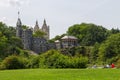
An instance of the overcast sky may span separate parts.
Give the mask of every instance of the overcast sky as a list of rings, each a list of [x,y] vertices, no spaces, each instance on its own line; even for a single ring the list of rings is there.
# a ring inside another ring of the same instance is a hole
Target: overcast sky
[[[108,29],[115,28],[119,28],[120,30],[120,0],[0,0],[0,21],[2,21],[8,25],[10,26],[11,25],[15,27],[18,16],[17,14],[19,10],[20,12],[20,17],[22,21],[22,24],[28,25],[32,27],[34,27],[36,19],[37,20],[38,20],[40,28],[42,26],[44,18],[45,20],[46,18],[47,23],[50,27],[50,35],[52,39],[54,36],[62,34],[66,32],[69,26],[71,26],[74,24],[79,24],[83,22],[89,23],[93,23],[99,25],[101,25]]]

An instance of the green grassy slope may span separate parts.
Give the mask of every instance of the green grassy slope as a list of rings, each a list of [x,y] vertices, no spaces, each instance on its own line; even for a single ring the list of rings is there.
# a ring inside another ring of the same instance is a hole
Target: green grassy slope
[[[26,69],[24,70],[10,70],[0,71],[0,80],[120,80],[120,70],[118,69]]]

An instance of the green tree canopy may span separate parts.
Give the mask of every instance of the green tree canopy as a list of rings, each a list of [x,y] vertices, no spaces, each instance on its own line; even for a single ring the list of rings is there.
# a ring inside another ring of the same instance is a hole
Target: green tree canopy
[[[87,45],[88,46],[93,45],[97,42],[100,43],[106,39],[107,35],[107,29],[104,28],[104,27],[93,24],[81,23],[83,24],[77,24],[72,26],[68,29],[67,33],[70,35],[76,36],[78,39],[80,44],[83,45]]]
[[[22,29],[29,29],[29,27],[25,25],[22,25]]]
[[[18,51],[18,48],[22,49],[23,47],[22,42],[20,38],[15,37],[16,33],[16,32],[15,28],[11,26],[9,27],[5,24],[1,22],[0,23],[0,58],[3,58],[9,55],[13,54]]]
[[[57,40],[62,40],[60,39],[66,35],[67,34],[61,34],[63,35],[58,35],[53,38],[54,39],[49,40],[49,42],[55,42]]]
[[[108,63],[116,61],[120,56],[120,33],[116,34],[114,34],[107,38],[107,40],[103,43],[101,45],[99,49],[99,53],[100,59],[104,62],[110,62]]]
[[[111,30],[111,34],[113,34],[120,33],[120,31],[117,27],[117,29],[112,28]]]
[[[36,37],[43,37],[47,34],[46,33],[40,30],[36,30],[38,31],[34,32],[33,36]]]

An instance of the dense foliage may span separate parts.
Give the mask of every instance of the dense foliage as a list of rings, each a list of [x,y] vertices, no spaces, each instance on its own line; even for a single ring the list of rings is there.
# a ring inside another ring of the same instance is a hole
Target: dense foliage
[[[96,24],[89,24],[83,23],[81,24],[77,24],[70,27],[69,28],[67,32],[69,35],[72,35],[77,37],[81,46],[82,45],[88,46],[93,45],[97,42],[100,43],[104,41],[107,37],[108,36],[107,31],[107,29],[103,28],[105,27],[94,25]]]
[[[104,62],[110,63],[114,62],[118,60],[120,56],[120,33],[116,34],[114,34],[107,38],[107,40],[103,43],[101,45],[99,49],[99,58]]]
[[[87,57],[79,56],[80,57],[75,56],[75,57],[66,56],[62,54],[58,51],[54,50],[51,50],[47,52],[38,56],[36,55],[37,56],[33,55],[28,57],[18,56],[13,56],[15,55],[7,57],[2,61],[1,66],[0,68],[3,69],[15,69],[30,68],[86,68],[87,66],[88,61]]]
[[[77,46],[79,47],[74,47],[62,49],[59,50],[62,54],[72,56],[89,56],[90,54],[89,55],[91,48],[92,47],[82,46]]]
[[[42,54],[38,57],[35,58],[34,61],[31,62],[33,62],[35,67],[46,68],[86,68],[87,66],[88,61],[87,57],[81,57],[83,56],[79,57],[74,57],[66,56],[62,54],[58,51],[54,50],[51,50],[47,52],[43,54]]]
[[[49,40],[49,42],[55,42],[57,40],[61,41],[61,38],[65,36],[67,34],[61,34],[63,35],[58,35],[53,38],[54,39]]]
[[[15,56],[8,56],[10,57],[6,57],[1,64],[1,69],[21,69],[26,68],[25,65],[26,67],[25,59],[21,57]]]
[[[0,68],[3,69],[13,69],[32,68],[85,68],[88,66],[86,65],[101,64],[109,64],[113,63],[117,64],[117,67],[120,68],[120,30],[118,29],[114,29],[108,30],[105,28],[104,27],[93,24],[81,23],[83,24],[77,24],[72,26],[68,29],[67,34],[68,35],[72,35],[77,37],[79,42],[79,44],[80,46],[69,48],[62,49],[56,50],[49,50],[48,52],[40,54],[41,55],[35,55],[31,54],[31,51],[25,50],[24,51],[21,39],[15,36],[16,29],[13,27],[9,27],[5,24],[1,22],[0,23]],[[38,31],[34,33],[33,36],[38,37],[43,37],[44,34],[45,36],[45,33],[40,31]],[[53,42],[57,40],[61,40],[62,37],[66,35],[66,34],[62,34],[64,35],[58,35],[54,38],[49,41],[52,42]],[[23,29],[27,29],[28,27],[24,25],[23,24]]]
[[[36,30],[38,31],[34,32],[33,36],[36,37],[44,37],[45,34],[46,36],[46,33],[40,30]]]
[[[5,24],[1,22],[0,23],[0,59],[12,54],[19,54],[19,49],[22,49],[23,47],[21,40],[22,39],[20,39],[16,37],[15,38],[16,33],[15,35],[16,31],[14,27],[9,27]]]

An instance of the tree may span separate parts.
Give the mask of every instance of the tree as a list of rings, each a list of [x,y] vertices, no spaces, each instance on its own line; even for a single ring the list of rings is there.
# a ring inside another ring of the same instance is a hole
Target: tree
[[[108,37],[107,40],[103,43],[101,45],[99,49],[99,56],[100,60],[103,60],[101,61],[109,63],[113,62],[117,61],[117,60],[120,56],[120,33],[116,34],[114,34]]]
[[[16,54],[20,54],[20,49],[23,49],[23,45],[21,39],[17,37],[12,37],[8,40],[7,45],[8,43],[8,53],[7,51],[5,52],[9,54],[7,55]]]
[[[11,38],[8,43],[12,46],[21,48],[22,49],[23,49],[23,45],[21,39],[17,37],[11,37]]]
[[[99,57],[98,52],[99,54],[99,50],[100,44],[99,43],[95,43],[95,44],[91,50],[90,59],[90,63],[94,63],[93,64],[97,63],[97,61]]]
[[[40,30],[38,30],[32,35],[35,37],[43,37],[47,34],[46,33]]]
[[[25,25],[22,25],[22,29],[29,29],[29,27]]]
[[[7,25],[1,22],[0,23],[0,32],[4,33],[4,31],[9,27]]]
[[[21,39],[20,39],[16,37],[15,38],[16,32],[15,28],[11,26],[9,27],[5,24],[1,22],[0,23],[0,58],[3,58],[7,56],[12,54],[17,53],[19,54],[20,50],[19,52],[19,49],[23,49],[23,47]]]
[[[61,34],[63,35],[58,35],[53,38],[54,39],[49,40],[49,42],[56,42],[54,41],[59,40],[60,41],[62,37],[63,37],[67,34]]]
[[[117,29],[112,28],[111,31],[112,34],[120,33],[120,31],[117,27]]]
[[[12,56],[14,55],[7,57],[3,60],[1,67],[3,69],[21,69],[26,68],[26,60],[24,58],[17,56]],[[24,60],[24,61],[23,62],[23,60]]]
[[[79,57],[75,56],[76,57],[66,56],[62,54],[58,51],[54,50],[49,50],[49,51],[45,53],[40,55],[40,65],[39,63],[40,67],[45,68],[86,68],[87,67],[88,59],[87,57],[81,57],[83,56]]]
[[[67,67],[67,63],[68,57],[61,54],[59,54],[61,53],[55,50],[51,50],[41,55],[40,56],[40,67],[44,67],[43,66],[47,68],[66,68]]]
[[[93,45],[97,42],[100,43],[104,41],[107,37],[108,36],[107,33],[107,29],[104,28],[104,27],[93,24],[81,23],[83,24],[77,24],[70,27],[67,32],[69,35],[76,36],[78,39],[80,44],[82,45],[89,46]]]
[[[15,37],[16,36],[16,32],[15,28],[10,26],[11,27],[6,28],[3,33],[9,40],[13,35]]]
[[[8,51],[7,49],[8,45],[7,43],[8,39],[0,32],[0,58],[4,57],[6,55],[4,54],[7,50]]]

